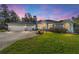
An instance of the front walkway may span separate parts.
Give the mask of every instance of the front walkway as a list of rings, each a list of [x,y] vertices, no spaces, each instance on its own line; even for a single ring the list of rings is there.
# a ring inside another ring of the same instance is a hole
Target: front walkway
[[[0,32],[0,50],[1,50],[6,47],[10,45],[16,41],[24,38],[29,38],[35,36],[36,36],[35,32],[25,31],[27,32],[23,31],[21,32]]]

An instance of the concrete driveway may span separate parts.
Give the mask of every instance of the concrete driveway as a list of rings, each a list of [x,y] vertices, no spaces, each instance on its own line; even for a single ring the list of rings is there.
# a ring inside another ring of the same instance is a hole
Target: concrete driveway
[[[27,32],[23,31],[20,31],[22,32],[0,32],[0,50],[1,50],[6,47],[10,45],[16,41],[24,38],[29,38],[35,36],[36,36],[35,32],[25,31]]]

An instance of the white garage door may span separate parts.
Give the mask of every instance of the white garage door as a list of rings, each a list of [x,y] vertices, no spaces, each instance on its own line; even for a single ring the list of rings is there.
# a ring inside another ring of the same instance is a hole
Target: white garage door
[[[27,26],[8,26],[8,29],[11,31],[24,31],[26,27]]]

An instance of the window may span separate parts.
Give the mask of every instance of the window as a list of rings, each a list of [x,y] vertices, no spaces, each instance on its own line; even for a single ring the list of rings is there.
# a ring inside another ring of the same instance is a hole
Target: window
[[[65,23],[64,26],[65,29],[67,29],[71,26],[70,25],[69,23]]]

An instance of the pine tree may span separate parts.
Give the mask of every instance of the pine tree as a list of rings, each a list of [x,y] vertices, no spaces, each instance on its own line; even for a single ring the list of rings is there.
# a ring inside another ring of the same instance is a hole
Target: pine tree
[[[10,22],[16,22],[20,20],[18,15],[12,10],[10,12]]]
[[[25,18],[24,16],[25,20],[24,18],[25,22],[30,23],[34,22],[33,21],[32,15],[29,13],[25,13]]]
[[[2,4],[0,7],[1,12],[0,13],[0,17],[1,15],[4,19],[4,23],[9,22],[9,13],[8,6],[6,4]]]

